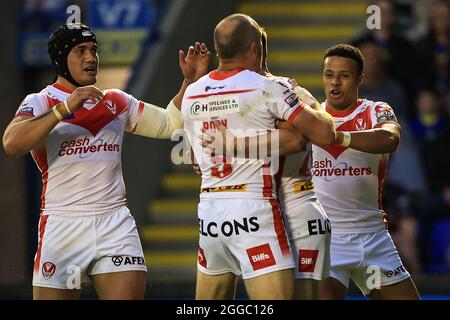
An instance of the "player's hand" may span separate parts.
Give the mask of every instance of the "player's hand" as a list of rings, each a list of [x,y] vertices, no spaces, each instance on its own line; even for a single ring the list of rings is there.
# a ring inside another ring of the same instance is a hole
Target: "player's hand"
[[[206,129],[202,128],[202,133],[199,137],[201,141],[200,143],[202,147],[208,149],[212,157],[220,155],[226,155],[227,153],[227,141],[234,141],[234,137],[226,128],[219,120],[213,121],[217,130]],[[228,146],[231,150],[228,151],[231,154],[234,149],[234,146]]]
[[[208,49],[204,43],[196,42],[194,46],[189,46],[188,50],[186,55],[183,50],[179,50],[179,65],[185,79],[187,81],[190,83],[197,81],[201,76],[205,75],[208,71],[211,53]]]
[[[67,99],[67,104],[72,113],[77,110],[82,106],[83,106],[86,101],[90,100],[95,103],[99,102],[103,99],[104,95],[97,87],[93,86],[86,86],[82,87],[77,87]]]
[[[310,92],[304,88],[299,86],[295,86],[294,90],[297,94],[300,100],[304,102],[306,104],[317,110],[320,110],[320,104]]]
[[[290,88],[295,89],[298,85],[298,84],[295,78],[290,78],[289,81],[290,79],[290,83],[292,87]]]

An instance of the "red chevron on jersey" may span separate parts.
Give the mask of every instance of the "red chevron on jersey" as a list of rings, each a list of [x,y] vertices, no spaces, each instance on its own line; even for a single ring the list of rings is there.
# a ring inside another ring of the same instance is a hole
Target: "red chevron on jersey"
[[[80,108],[55,126],[48,136],[44,144],[38,148],[32,150],[32,155],[42,174],[43,187],[42,192],[42,211],[48,214],[64,210],[69,212],[100,211],[106,210],[126,204],[126,194],[121,172],[121,162],[120,153],[122,145],[124,131],[132,132],[139,120],[142,110],[142,103],[135,98],[117,89],[103,91],[104,99],[98,104],[88,101]],[[24,106],[31,116],[39,117],[49,111],[55,105],[69,98],[72,91],[55,84],[48,86],[39,92],[27,95],[16,113],[20,116]]]
[[[335,145],[327,146],[320,146],[320,148],[321,148],[328,152],[334,159],[338,159],[338,158],[342,153],[348,149],[347,147],[344,147],[340,145],[334,144]]]
[[[328,147],[320,147],[313,145],[313,178],[316,194],[332,223],[333,232],[337,234],[362,233],[368,233],[380,231],[385,229],[382,217],[381,197],[383,180],[385,176],[389,154],[380,154],[364,152],[353,148],[345,148],[339,145],[335,145]],[[344,112],[333,111],[325,102],[321,104],[322,108],[332,115],[335,124],[338,131],[347,131],[355,132],[372,129],[384,123],[395,121],[395,115],[393,109],[384,102],[359,99],[354,108]]]
[[[361,112],[357,114],[351,119],[341,124],[336,123],[338,126],[336,131],[360,131],[364,130],[371,129],[370,108],[364,108]],[[333,158],[337,159],[344,151],[349,148],[336,144],[329,146],[321,146],[321,148],[327,151]],[[359,106],[360,104],[356,105]]]
[[[114,90],[110,90],[105,93],[103,100],[101,101],[91,109],[81,108],[74,112],[73,118],[63,120],[64,121],[81,127],[89,131],[94,137],[105,126],[115,119],[119,115],[126,111],[127,103],[125,97]]]

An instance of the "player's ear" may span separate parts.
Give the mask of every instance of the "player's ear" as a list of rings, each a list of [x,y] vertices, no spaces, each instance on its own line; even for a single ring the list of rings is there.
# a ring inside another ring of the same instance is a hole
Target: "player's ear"
[[[358,86],[361,86],[363,84],[364,80],[364,73],[362,73],[362,74],[358,76]]]
[[[256,56],[260,55],[261,51],[260,49],[255,41],[252,41],[250,45],[250,50],[252,54],[252,55]]]

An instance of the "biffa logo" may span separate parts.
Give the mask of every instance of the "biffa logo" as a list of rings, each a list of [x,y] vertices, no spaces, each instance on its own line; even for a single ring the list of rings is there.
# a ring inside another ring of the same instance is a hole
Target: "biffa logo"
[[[268,243],[263,245],[251,248],[250,248],[246,250],[254,271],[264,268],[272,266],[276,264],[272,251],[269,244]]]

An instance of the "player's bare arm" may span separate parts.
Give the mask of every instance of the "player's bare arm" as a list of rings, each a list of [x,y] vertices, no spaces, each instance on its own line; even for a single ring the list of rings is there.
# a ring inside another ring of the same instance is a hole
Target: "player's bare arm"
[[[291,123],[295,129],[302,133],[304,137],[313,143],[313,144],[327,146],[335,143],[336,137],[336,133],[335,126],[334,122],[332,118],[329,114],[322,110],[317,110],[312,107],[308,105],[304,105],[303,109],[294,119]]]
[[[281,121],[278,123],[279,145],[279,155],[283,156],[301,151],[305,148],[307,141],[303,135],[287,121]]]
[[[291,80],[291,84],[278,80],[280,79],[272,79],[278,91],[281,84],[282,92],[282,96],[284,96],[286,101],[290,100],[291,106],[297,108],[289,120],[290,124],[304,136],[308,140],[313,144],[326,146],[335,143],[336,135],[335,125],[331,116],[326,112],[320,108],[320,104],[318,102],[307,90],[296,85],[296,81]],[[295,100],[291,98],[296,96]]]
[[[401,133],[401,128],[399,124],[394,122],[388,122],[380,125],[380,127],[368,130],[360,131],[356,131],[345,133],[338,131],[336,143],[342,144],[345,134],[350,135],[349,139],[350,139],[348,147],[361,151],[369,153],[378,154],[391,153],[395,151],[400,141]]]
[[[320,104],[314,96],[306,89],[297,85],[296,79],[292,79],[292,84],[294,91],[298,96],[300,100],[304,102],[316,110],[320,110]]]
[[[6,129],[3,138],[3,145],[6,153],[11,156],[19,156],[27,153],[41,144],[57,124],[66,116],[76,111],[88,100],[95,101],[99,101],[103,99],[103,94],[95,85],[76,88],[65,103],[59,103],[47,112],[37,117],[24,116],[20,116],[13,119]]]
[[[254,136],[238,137],[234,136],[230,131],[226,129],[220,121],[216,121],[215,124],[217,131],[202,129],[203,133],[200,137],[201,141],[200,144],[211,151],[212,156],[222,154],[231,156],[236,155],[244,156],[248,158],[254,157],[258,158],[261,150],[264,156],[283,156],[301,151],[305,148],[306,140],[301,133],[286,121],[279,121],[278,129],[274,130],[269,130],[265,133]],[[278,139],[278,148],[272,151],[272,145],[273,139]],[[256,150],[259,152],[253,153],[249,150]]]

